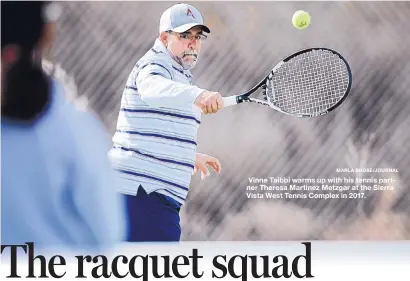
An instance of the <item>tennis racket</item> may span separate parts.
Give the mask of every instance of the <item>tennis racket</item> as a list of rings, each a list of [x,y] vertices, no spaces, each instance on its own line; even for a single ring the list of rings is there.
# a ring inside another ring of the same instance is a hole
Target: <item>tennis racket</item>
[[[335,51],[325,48],[309,48],[293,54],[284,59],[280,62],[267,74],[263,80],[251,89],[242,94],[228,97],[224,97],[224,107],[226,107],[246,102],[256,103],[267,106],[280,112],[289,115],[297,117],[313,117],[327,114],[341,105],[348,95],[351,89],[352,83],[352,75],[350,67],[345,58]],[[263,100],[249,96],[254,95],[258,92],[262,92]]]

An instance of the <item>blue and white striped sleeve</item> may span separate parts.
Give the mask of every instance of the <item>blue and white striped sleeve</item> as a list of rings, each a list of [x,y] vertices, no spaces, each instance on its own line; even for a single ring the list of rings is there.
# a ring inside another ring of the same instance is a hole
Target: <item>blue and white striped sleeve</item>
[[[142,67],[136,79],[137,88],[142,100],[151,106],[160,107],[178,107],[182,106],[193,105],[196,99],[204,90],[196,86],[182,83],[172,80],[172,72],[170,71],[168,66],[160,62],[152,62]]]

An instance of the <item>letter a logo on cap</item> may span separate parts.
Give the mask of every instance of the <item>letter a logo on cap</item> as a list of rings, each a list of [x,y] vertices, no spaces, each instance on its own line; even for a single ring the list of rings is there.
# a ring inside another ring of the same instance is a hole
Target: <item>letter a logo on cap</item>
[[[187,16],[192,16],[195,20],[195,18],[191,10],[188,8],[187,11]]]

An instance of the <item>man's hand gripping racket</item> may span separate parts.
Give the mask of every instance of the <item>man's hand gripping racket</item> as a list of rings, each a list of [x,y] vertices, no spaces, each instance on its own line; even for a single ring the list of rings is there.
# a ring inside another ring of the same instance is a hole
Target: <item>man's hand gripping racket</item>
[[[345,59],[338,53],[332,50],[324,48],[312,48],[300,51],[286,58],[276,65],[265,77],[261,82],[248,91],[242,94],[228,97],[224,97],[224,107],[235,105],[244,102],[252,102],[268,106],[273,109],[285,114],[297,117],[312,117],[326,114],[338,107],[346,98],[350,91],[352,83],[352,75],[350,67]],[[249,97],[258,90],[261,90],[265,100]]]

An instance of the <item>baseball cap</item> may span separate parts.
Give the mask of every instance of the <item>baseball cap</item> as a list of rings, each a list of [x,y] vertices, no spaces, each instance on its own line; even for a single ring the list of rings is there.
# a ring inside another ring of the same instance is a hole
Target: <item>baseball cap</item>
[[[195,26],[200,26],[205,32],[210,33],[210,29],[205,25],[201,13],[196,8],[191,5],[185,4],[180,3],[172,6],[165,11],[164,12],[161,17],[160,22],[159,32],[170,31],[178,32],[179,33],[184,32]]]

